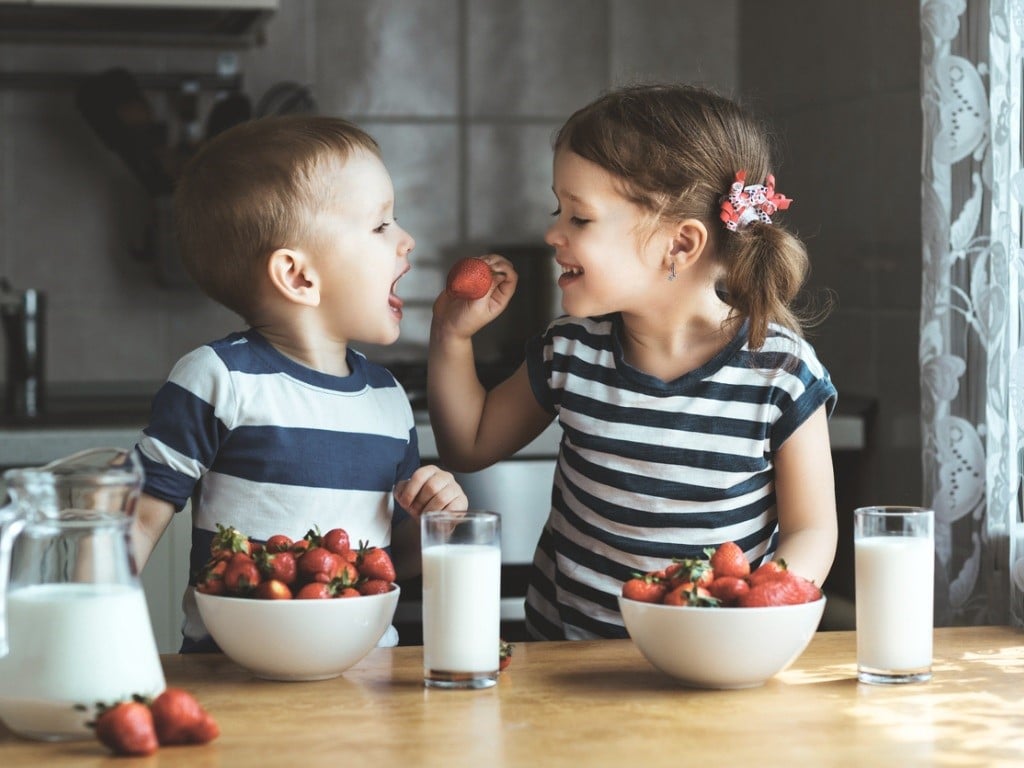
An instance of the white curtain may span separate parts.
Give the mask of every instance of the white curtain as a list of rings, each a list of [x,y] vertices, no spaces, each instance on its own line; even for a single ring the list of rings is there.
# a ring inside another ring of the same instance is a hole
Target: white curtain
[[[1021,476],[1024,465],[1024,357],[1021,306],[1024,301],[1024,264],[1021,227],[1024,184],[1022,161],[1024,0],[921,0],[923,144],[922,173],[923,280],[920,353],[925,496],[935,509],[937,566],[936,621],[940,624],[1024,624],[1024,531]]]

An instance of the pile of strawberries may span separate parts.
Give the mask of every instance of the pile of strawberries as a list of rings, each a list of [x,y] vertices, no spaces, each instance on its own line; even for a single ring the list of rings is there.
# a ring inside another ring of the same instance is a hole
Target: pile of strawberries
[[[387,551],[362,541],[357,549],[351,547],[348,533],[343,528],[335,528],[321,534],[318,528],[310,529],[302,539],[294,540],[282,534],[272,536],[262,543],[254,541],[234,528],[220,525],[211,545],[211,556],[196,579],[196,590],[205,594],[262,599],[319,599],[352,597],[385,593],[394,589],[395,568]]]
[[[189,692],[180,688],[168,688],[152,700],[136,695],[129,701],[122,701],[112,705],[97,704],[96,719],[90,723],[98,739],[116,754],[139,756],[152,754],[161,746],[196,744],[205,744],[220,735],[219,726],[213,718]]]
[[[636,575],[623,584],[622,595],[629,599],[645,602],[687,606],[757,607],[801,604],[818,600],[822,594],[820,589],[812,582],[788,570],[785,560],[766,561],[753,572],[743,550],[734,542],[726,542],[717,547],[703,550],[709,559],[676,559],[663,569]]]

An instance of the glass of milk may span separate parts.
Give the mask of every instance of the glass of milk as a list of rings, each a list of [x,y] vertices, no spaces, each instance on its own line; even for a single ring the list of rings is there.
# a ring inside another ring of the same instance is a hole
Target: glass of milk
[[[421,515],[424,681],[427,687],[457,689],[491,687],[497,682],[499,662],[500,622],[500,516],[495,512],[472,510],[468,511],[430,511]]]
[[[854,510],[855,594],[858,681],[882,684],[923,682],[931,679],[933,620],[934,514],[933,510],[916,507],[874,506]]]

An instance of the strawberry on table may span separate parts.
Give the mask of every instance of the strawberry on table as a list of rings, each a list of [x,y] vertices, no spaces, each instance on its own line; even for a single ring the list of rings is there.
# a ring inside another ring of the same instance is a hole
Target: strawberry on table
[[[447,291],[455,297],[468,300],[476,300],[486,295],[491,289],[493,277],[490,265],[480,257],[465,257],[456,262],[448,273],[446,284]]]
[[[499,637],[499,672],[505,670],[511,663],[514,649],[514,645]]]
[[[219,728],[211,716],[189,692],[180,688],[168,688],[156,698],[150,707],[158,741],[163,746],[181,744],[195,744],[206,743],[219,735]]]
[[[119,702],[111,707],[102,707],[93,725],[98,739],[116,754],[121,755],[143,756],[153,754],[159,746],[152,713],[147,705],[139,701]]]

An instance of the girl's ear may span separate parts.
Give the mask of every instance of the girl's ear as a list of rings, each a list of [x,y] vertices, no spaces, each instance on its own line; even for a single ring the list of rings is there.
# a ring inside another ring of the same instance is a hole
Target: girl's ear
[[[707,245],[709,236],[707,229],[702,221],[695,219],[687,219],[675,225],[672,235],[672,240],[667,257],[670,263],[674,263],[677,269],[684,269],[696,263]]]
[[[318,306],[320,299],[318,277],[306,253],[302,251],[285,248],[279,248],[272,253],[268,260],[267,269],[271,287],[280,295],[289,301],[308,306]]]

